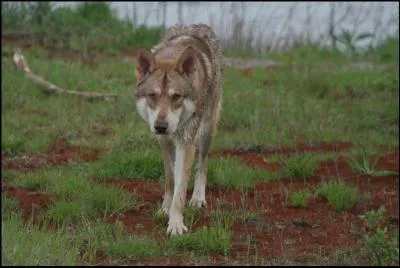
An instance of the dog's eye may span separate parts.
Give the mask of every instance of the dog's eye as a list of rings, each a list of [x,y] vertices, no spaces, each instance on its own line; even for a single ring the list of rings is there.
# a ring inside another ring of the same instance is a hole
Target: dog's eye
[[[177,100],[181,98],[181,95],[179,94],[173,94],[172,97],[172,99],[176,101]]]
[[[150,99],[155,99],[156,98],[156,94],[154,93],[149,93],[148,96]]]

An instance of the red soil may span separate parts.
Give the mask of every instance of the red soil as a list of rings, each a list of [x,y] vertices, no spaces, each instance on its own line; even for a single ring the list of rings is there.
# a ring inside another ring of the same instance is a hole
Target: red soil
[[[194,231],[203,225],[212,226],[210,216],[212,211],[216,209],[218,200],[224,203],[218,207],[229,210],[251,211],[262,215],[255,220],[238,221],[232,226],[233,236],[233,242],[228,259],[234,260],[238,258],[257,255],[268,259],[284,257],[294,260],[304,254],[319,254],[328,255],[341,248],[350,247],[357,251],[363,244],[363,235],[369,231],[365,223],[359,216],[370,210],[379,208],[382,204],[386,206],[387,211],[381,223],[386,226],[391,234],[399,229],[399,181],[398,176],[388,176],[374,177],[360,174],[352,169],[342,157],[338,159],[322,162],[314,175],[304,179],[295,179],[287,178],[280,181],[261,183],[244,191],[239,191],[210,186],[207,190],[207,199],[208,207],[201,213],[199,221],[194,227]],[[160,232],[165,231],[165,226],[152,222],[151,215],[155,202],[162,202],[163,187],[162,183],[151,183],[144,180],[122,181],[112,183],[135,193],[143,200],[150,203],[138,212],[129,212],[119,217],[123,222],[127,232],[138,232],[135,226],[144,226],[139,229],[142,234],[150,235],[159,240]],[[307,187],[312,191],[321,183],[339,177],[347,183],[356,186],[360,193],[358,202],[353,208],[342,212],[334,212],[327,201],[315,196],[310,199],[308,208],[303,209],[291,207],[287,202],[287,195]],[[312,146],[300,146],[296,149],[292,148],[285,148],[264,150],[264,153],[292,153],[298,151],[307,151],[318,152],[330,150],[342,150],[350,148],[349,144],[342,143],[335,146],[326,144],[322,147]],[[399,151],[382,156],[378,163],[379,168],[399,172]],[[229,152],[225,151],[213,155],[239,155],[243,161],[251,164],[256,155],[246,152]],[[245,241],[251,236],[251,246]],[[187,202],[192,194],[188,192]],[[261,166],[270,169],[270,165]]]
[[[7,169],[14,169],[25,172],[45,167],[57,165],[63,165],[70,164],[75,162],[84,161],[92,161],[97,160],[104,149],[95,149],[69,145],[66,141],[61,139],[62,140],[56,140],[53,146],[42,153],[26,155],[22,157],[15,159],[11,159],[9,155],[5,152],[2,152],[2,168]]]
[[[228,256],[217,255],[209,257],[212,264],[231,263],[239,258],[248,258],[254,256],[268,260],[284,257],[294,262],[306,254],[317,254],[328,255],[339,249],[349,247],[357,251],[363,246],[363,236],[369,231],[365,223],[359,216],[370,210],[378,208],[385,204],[387,211],[381,224],[388,227],[389,234],[399,230],[399,175],[375,177],[361,174],[353,170],[343,157],[322,162],[314,175],[306,178],[285,178],[279,181],[260,183],[249,189],[242,191],[209,186],[206,193],[208,206],[199,214],[199,220],[190,231],[192,232],[204,225],[211,226],[211,212],[218,208],[240,212],[249,211],[259,216],[253,219],[237,220],[232,227],[232,246]],[[117,187],[121,187],[137,195],[143,202],[139,209],[111,216],[109,222],[122,221],[125,232],[143,235],[149,235],[159,242],[165,241],[166,222],[162,223],[153,220],[153,214],[157,202],[162,203],[163,183],[152,183],[144,179],[112,181],[104,183]],[[359,191],[359,200],[353,208],[342,212],[334,212],[327,201],[316,196],[312,197],[307,208],[293,208],[288,203],[288,195],[296,191],[307,188],[313,192],[320,183],[339,177],[347,183],[356,186]],[[263,149],[258,154],[247,152],[222,151],[212,155],[221,157],[233,155],[249,165],[273,170],[277,167],[267,163],[258,162],[264,156],[276,153],[287,154],[300,151],[321,152],[350,149],[351,145],[346,143],[339,144],[324,144],[317,146],[302,145],[294,148]],[[14,196],[19,200],[25,215],[34,213],[32,205],[44,208],[49,203],[46,198],[34,192],[8,187],[6,191],[9,196]],[[378,162],[378,168],[399,172],[399,150],[382,156]],[[165,257],[158,257],[154,259],[142,260],[134,263],[177,265],[188,264],[192,262],[186,259]],[[99,253],[96,259],[97,264],[112,265],[113,261]],[[187,192],[187,201],[191,196],[191,192]]]
[[[41,193],[36,191],[32,191],[20,188],[9,186],[2,186],[2,194],[3,192],[9,197],[18,200],[18,204],[19,208],[22,212],[25,220],[32,219],[36,220],[38,215],[46,208],[51,204],[50,200],[46,196]]]

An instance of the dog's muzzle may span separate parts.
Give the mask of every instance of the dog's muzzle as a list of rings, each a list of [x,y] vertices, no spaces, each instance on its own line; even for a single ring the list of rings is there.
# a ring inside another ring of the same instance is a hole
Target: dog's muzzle
[[[156,133],[157,134],[159,134],[163,135],[167,134],[168,124],[168,122],[166,120],[158,119],[155,122],[154,129],[155,127]]]

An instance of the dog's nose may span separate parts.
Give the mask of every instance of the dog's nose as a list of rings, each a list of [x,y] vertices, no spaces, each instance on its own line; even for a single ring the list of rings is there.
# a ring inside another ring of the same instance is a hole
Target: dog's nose
[[[155,121],[155,129],[158,134],[165,134],[167,130],[168,126],[168,122],[165,120],[161,120],[159,119]]]

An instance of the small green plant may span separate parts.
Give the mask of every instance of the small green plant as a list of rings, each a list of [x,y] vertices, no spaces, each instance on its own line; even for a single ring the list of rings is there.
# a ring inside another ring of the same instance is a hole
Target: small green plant
[[[232,226],[233,222],[236,220],[237,216],[237,214],[231,211],[222,210],[218,209],[213,213],[211,219],[214,227],[215,226],[219,226],[228,229]]]
[[[386,211],[385,205],[384,207],[383,205],[377,210],[373,210],[362,215],[360,217],[365,220],[369,228],[370,229],[374,229],[376,228],[383,217]]]
[[[378,162],[381,156],[377,156],[371,164],[369,160],[368,154],[365,148],[363,146],[362,148],[357,156],[350,156],[350,160],[348,162],[349,164],[353,169],[358,171],[364,174],[372,176],[382,176],[395,175],[399,173],[391,171],[383,170],[377,170],[376,167]]]
[[[326,198],[332,207],[334,211],[338,211],[337,212],[349,209],[354,206],[357,200],[357,190],[355,187],[348,185],[341,181],[335,182],[330,182],[320,185],[317,191],[318,196]]]
[[[388,237],[387,228],[380,228],[378,225],[380,221],[383,217],[386,211],[386,207],[382,205],[377,211],[373,210],[364,214],[360,217],[365,220],[368,226],[373,232],[369,234],[365,234],[364,239],[364,248],[366,252],[371,258],[373,265],[398,265],[399,261],[399,254],[398,235],[398,231],[393,235],[391,239]]]
[[[296,154],[292,156],[287,158],[281,159],[281,164],[283,168],[287,174],[293,177],[303,177],[312,175],[318,166],[318,160],[310,153],[296,153]]]
[[[184,223],[188,230],[192,230],[194,226],[199,220],[200,214],[200,210],[195,207],[189,206],[187,206],[184,211],[183,215],[184,219]]]
[[[292,194],[289,199],[290,204],[295,207],[300,207],[304,208],[308,206],[308,201],[312,194],[311,193],[308,189],[303,189],[305,190],[298,191]]]
[[[391,239],[388,238],[387,229],[386,227],[382,229],[378,227],[374,233],[370,235],[366,234],[364,237],[364,246],[367,254],[371,257],[373,265],[399,265],[399,252],[398,231],[393,235]]]

